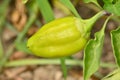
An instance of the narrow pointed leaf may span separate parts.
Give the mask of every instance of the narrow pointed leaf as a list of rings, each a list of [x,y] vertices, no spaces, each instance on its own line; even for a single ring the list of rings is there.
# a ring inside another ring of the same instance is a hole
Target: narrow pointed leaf
[[[113,50],[115,57],[117,63],[120,68],[120,27],[117,29],[112,31],[111,34],[111,38]]]
[[[44,19],[45,19],[46,22],[50,22],[50,21],[54,20],[54,15],[51,7],[48,1],[49,0],[36,0],[38,4],[38,6],[42,14]]]
[[[107,20],[105,22],[103,27],[99,32],[95,33],[95,39],[92,39],[88,42],[84,52],[84,80],[89,80],[90,76],[97,71],[100,65],[100,59],[102,51],[103,44],[104,40],[104,35],[105,37],[104,30],[106,25],[109,18],[107,18]]]

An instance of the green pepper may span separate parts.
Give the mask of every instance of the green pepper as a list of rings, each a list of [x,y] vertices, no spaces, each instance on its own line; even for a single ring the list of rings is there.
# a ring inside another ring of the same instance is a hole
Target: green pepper
[[[76,17],[67,17],[59,19],[57,19],[51,22],[46,24],[41,28],[28,40],[27,47],[36,55],[42,57],[51,58],[62,57],[69,56],[78,52],[83,49],[89,38],[91,29],[93,27],[91,27],[96,20],[104,13],[102,12],[100,13],[99,13],[90,19],[84,20],[81,19]]]

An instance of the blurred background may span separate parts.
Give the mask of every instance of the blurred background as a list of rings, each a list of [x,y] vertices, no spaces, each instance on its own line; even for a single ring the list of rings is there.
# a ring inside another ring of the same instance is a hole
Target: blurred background
[[[26,47],[26,43],[27,39],[35,33],[40,27],[46,23],[42,15],[40,10],[38,9],[37,5],[34,0],[0,0],[0,80],[64,80],[63,75],[60,64],[59,59],[46,59],[32,55]],[[114,29],[120,24],[117,19],[111,19],[108,23],[106,29],[105,34],[106,32],[103,53],[101,60],[103,63],[102,67],[100,68],[98,72],[97,72],[92,76],[91,80],[98,80],[109,73],[110,72],[115,68],[114,64],[115,64],[113,53],[111,46],[110,35],[110,31]],[[68,73],[67,80],[83,80],[82,65],[83,55],[83,51],[80,52],[75,54],[68,58],[71,60],[66,60],[66,64],[68,71]],[[90,4],[86,4],[81,0],[71,0],[71,1],[81,17],[84,19],[90,18],[98,12],[101,10],[98,7],[91,3]],[[73,14],[64,5],[59,2],[59,0],[49,0],[49,3],[53,11],[55,18],[59,18],[67,16],[73,16]],[[91,38],[94,38],[94,33],[100,30],[104,22],[105,18],[103,17],[97,21],[94,25],[94,27],[92,31]],[[101,6],[103,6],[103,4],[102,0],[98,1]]]

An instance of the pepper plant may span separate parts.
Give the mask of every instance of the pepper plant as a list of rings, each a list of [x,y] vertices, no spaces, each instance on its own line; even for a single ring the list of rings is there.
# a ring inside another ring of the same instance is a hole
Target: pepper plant
[[[27,65],[34,64],[47,64],[51,63],[60,64],[59,60],[60,58],[61,63],[62,71],[63,69],[64,78],[66,79],[67,74],[67,70],[66,65],[72,64],[75,65],[75,63],[83,66],[84,80],[89,80],[92,75],[98,70],[101,64],[100,63],[105,34],[105,28],[109,20],[109,19],[113,19],[114,15],[116,17],[120,16],[120,0],[103,0],[104,5],[102,6],[99,4],[97,0],[83,0],[85,4],[93,3],[100,10],[94,16],[88,19],[82,19],[71,2],[70,0],[54,0],[58,2],[63,6],[61,7],[63,7],[71,13],[72,13],[72,16],[60,18],[61,19],[55,19],[51,6],[48,0],[30,0],[30,4],[28,8],[30,12],[31,13],[27,23],[26,22],[25,28],[22,32],[18,34],[16,41],[15,39],[15,44],[16,48],[25,52],[34,54],[37,56],[45,58],[49,58],[51,59],[29,60],[25,60],[15,61],[9,62],[5,64],[6,67],[13,66]],[[119,70],[120,64],[120,47],[119,49],[120,44],[119,39],[120,41],[120,29],[118,26],[118,29],[114,30],[111,31],[111,41],[114,54],[116,60],[116,64],[118,65],[116,70],[111,73],[107,76],[102,79],[103,80],[119,80],[120,78],[119,73],[120,75],[120,68]],[[27,41],[25,39],[24,44],[22,41],[31,24],[34,22],[37,17],[38,11],[40,11],[46,23],[46,24],[41,27],[34,35],[30,37]],[[95,33],[95,35],[94,39],[91,39],[90,36],[93,25],[99,18],[104,17],[102,16],[106,16],[106,19],[101,30]],[[70,56],[82,50],[84,50],[84,54],[83,65],[81,61],[77,60],[68,60],[66,57]],[[29,3],[29,0],[22,0],[25,4]],[[1,58],[2,54],[0,54]],[[120,20],[118,17],[119,21],[120,21]],[[3,52],[2,49],[1,52]]]
[[[100,64],[100,60],[102,52],[103,45],[104,41],[105,33],[104,34],[105,28],[107,23],[110,18],[110,14],[117,15],[119,16],[120,14],[120,7],[119,5],[120,1],[108,1],[110,0],[106,1],[104,0],[104,4],[103,8],[101,7],[97,1],[98,0],[84,0],[84,2],[88,3],[92,2],[102,9],[104,10],[102,12],[98,12],[98,14],[94,16],[94,17],[87,20],[81,19],[76,12],[69,0],[60,0],[61,4],[62,3],[71,10],[76,17],[70,17],[54,20],[45,25],[34,35],[28,40],[28,46],[30,50],[38,56],[40,56],[49,58],[60,57],[65,57],[73,54],[79,51],[85,47],[84,52],[84,68],[83,66],[84,72],[84,80],[88,80],[92,74],[96,72],[98,69]],[[93,24],[99,18],[104,15],[108,15],[109,16],[106,20],[104,24],[102,29],[99,32],[95,33],[95,39],[92,39],[88,40]],[[119,58],[119,47],[118,49],[119,44],[117,43],[119,39],[116,38],[119,37],[119,33],[115,35],[116,32],[120,32],[118,31],[120,30],[111,32],[112,40],[112,44],[114,51],[115,57],[117,61],[118,66],[120,61]],[[40,9],[41,9],[41,6],[39,4]],[[42,2],[40,1],[38,1],[38,3]],[[116,36],[118,37],[115,37]],[[36,43],[37,42],[39,43]]]

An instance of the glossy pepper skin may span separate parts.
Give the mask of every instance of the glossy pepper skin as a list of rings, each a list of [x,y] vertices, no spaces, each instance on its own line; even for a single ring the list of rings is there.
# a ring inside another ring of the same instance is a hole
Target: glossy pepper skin
[[[28,40],[27,46],[32,52],[34,54],[41,57],[49,58],[53,58],[69,56],[76,53],[77,52],[78,52],[83,49],[89,38],[90,32],[89,25],[91,28],[91,25],[96,21],[90,22],[90,20],[83,20],[79,18],[75,17],[64,17],[66,18],[57,19],[53,21],[48,23],[49,24],[46,24],[41,28],[29,39]],[[96,20],[96,18],[92,18],[95,20]],[[88,31],[87,29],[88,27]]]
[[[89,37],[87,37],[83,34],[85,33],[84,31],[84,27],[82,23],[81,25],[80,19],[75,17],[65,17],[67,18],[63,18],[55,20],[45,25],[36,33],[28,40],[28,45],[27,45],[29,48],[35,55],[43,57],[59,57],[68,56],[73,54],[81,50],[85,45]]]

